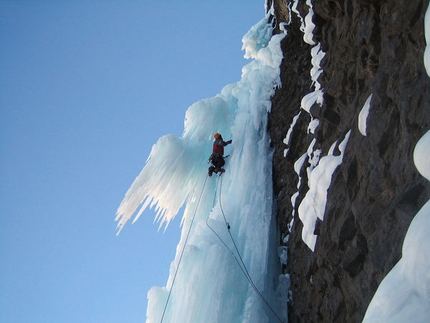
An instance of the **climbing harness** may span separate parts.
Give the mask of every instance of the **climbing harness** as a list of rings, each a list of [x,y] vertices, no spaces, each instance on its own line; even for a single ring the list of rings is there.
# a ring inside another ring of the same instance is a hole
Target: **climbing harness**
[[[173,288],[177,275],[182,259],[187,243],[191,230],[193,224],[203,193],[207,180],[208,177],[206,175],[205,180],[199,197],[194,213],[187,234],[179,259],[178,263],[172,282],[168,296],[166,302],[160,322],[161,323],[162,323],[164,318],[165,314],[169,301]]]
[[[274,315],[279,322],[283,323],[282,319],[278,315],[261,293],[258,289],[249,273],[245,264],[241,256],[234,238],[231,233],[230,229],[230,225],[227,220],[222,204],[222,176],[220,176],[219,195],[219,202],[222,215],[228,231],[230,237],[235,249],[237,256],[214,229],[210,226],[208,221],[210,216],[207,217],[206,223],[209,228],[218,238],[221,242],[233,256],[236,262],[244,275],[254,290]]]

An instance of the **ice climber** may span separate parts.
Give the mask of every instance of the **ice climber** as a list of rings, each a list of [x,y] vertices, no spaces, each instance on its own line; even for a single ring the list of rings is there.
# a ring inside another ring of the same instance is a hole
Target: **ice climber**
[[[226,171],[221,167],[223,167],[225,163],[224,156],[224,147],[232,143],[232,140],[226,141],[224,141],[220,133],[215,133],[214,136],[215,140],[213,146],[213,152],[210,157],[209,160],[212,164],[213,165],[209,167],[208,171],[208,175],[211,176],[215,171],[216,175],[218,172],[222,173]]]

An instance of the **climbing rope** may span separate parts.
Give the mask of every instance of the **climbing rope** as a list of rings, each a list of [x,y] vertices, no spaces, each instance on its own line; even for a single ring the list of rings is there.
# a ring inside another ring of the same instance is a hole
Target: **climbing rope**
[[[164,318],[169,301],[173,288],[177,275],[182,259],[187,243],[191,230],[193,224],[203,193],[207,180],[208,177],[206,176],[200,195],[191,221],[184,244],[184,245],[181,252],[176,270],[174,275],[169,293],[166,302],[160,322],[161,323],[162,323]]]
[[[218,238],[221,242],[232,255],[245,277],[248,281],[254,290],[274,315],[280,323],[284,323],[267,301],[258,289],[253,281],[241,256],[233,236],[232,235],[230,229],[230,225],[227,220],[222,204],[222,176],[220,176],[219,195],[219,202],[221,211],[229,234],[232,242],[236,251],[237,255],[230,248],[220,236],[210,225],[208,221],[210,216],[206,220],[206,224],[210,229]],[[160,322],[161,323],[163,322],[167,308],[178,272],[191,230],[203,193],[208,177],[206,176],[204,183],[202,187],[201,191],[187,234],[178,262],[178,263],[172,282],[167,299],[165,304]]]
[[[258,289],[249,273],[245,264],[241,256],[234,238],[230,230],[230,225],[227,220],[222,204],[222,176],[220,176],[219,195],[219,201],[221,212],[227,228],[228,232],[237,254],[237,257],[236,255],[215,230],[208,224],[209,217],[207,218],[206,223],[211,230],[218,238],[221,242],[230,252],[233,256],[238,265],[246,278],[254,290],[274,315],[279,322],[283,323],[282,319],[278,315],[261,293]]]

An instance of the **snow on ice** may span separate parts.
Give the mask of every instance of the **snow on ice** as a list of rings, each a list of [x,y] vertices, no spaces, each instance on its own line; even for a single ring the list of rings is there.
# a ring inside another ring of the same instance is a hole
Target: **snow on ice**
[[[154,146],[144,167],[127,192],[117,211],[118,230],[122,230],[125,224],[135,213],[134,222],[146,207],[153,207],[157,212],[156,220],[167,225],[185,203],[181,236],[165,287],[153,287],[148,294],[147,323],[158,322],[192,323],[205,322],[242,322],[257,323],[285,321],[289,283],[289,275],[280,275],[280,262],[277,258],[276,228],[272,218],[273,197],[271,175],[271,153],[267,131],[267,114],[271,107],[270,99],[276,87],[280,85],[279,67],[283,56],[279,44],[284,34],[272,36],[272,26],[268,21],[271,11],[267,16],[250,29],[243,39],[244,56],[253,60],[242,69],[242,77],[239,82],[225,86],[217,97],[196,102],[187,110],[183,136],[168,135],[159,139]],[[226,173],[221,176],[207,177],[208,159],[212,149],[213,136],[214,132],[220,132],[225,140],[232,139],[232,145],[226,147]],[[241,257],[252,282],[248,281],[245,274],[238,264]],[[230,226],[230,232],[237,246],[238,254],[229,235],[224,215]],[[271,307],[267,306],[252,285],[258,290]],[[212,232],[209,226],[218,234],[222,241]],[[279,282],[274,281],[279,275]]]
[[[316,244],[317,237],[314,233],[317,220],[324,220],[324,216],[327,197],[327,192],[331,183],[332,174],[342,162],[345,149],[350,135],[350,130],[345,136],[338,146],[336,141],[326,155],[322,157],[324,153],[321,149],[314,149],[316,142],[315,138],[308,147],[307,153],[300,157],[295,163],[294,168],[299,178],[297,189],[299,189],[301,181],[300,173],[306,159],[310,165],[306,170],[308,177],[308,184],[309,190],[299,206],[297,212],[303,224],[302,235],[302,239],[313,252]],[[311,62],[312,68],[310,72],[310,76],[312,83],[313,91],[304,96],[301,101],[301,108],[312,116],[307,130],[308,133],[314,134],[320,123],[318,119],[314,118],[311,113],[311,109],[314,104],[323,105],[323,90],[318,80],[323,71],[321,67],[321,62],[325,55],[321,48],[321,44],[313,41],[313,31],[315,26],[312,21],[314,13],[313,8],[312,1],[306,0],[309,12],[303,20],[297,9],[297,0],[292,4],[291,11],[298,15],[301,20],[301,30],[304,34],[303,38],[306,43],[314,45],[311,49]],[[296,202],[298,191],[291,198],[293,209],[296,207]],[[334,148],[338,148],[340,154],[334,155]],[[292,212],[293,219],[290,226],[294,223],[295,209]],[[290,127],[292,130],[296,122],[295,118]],[[288,132],[286,137],[287,143],[290,136]],[[287,149],[283,156],[287,155],[288,151]]]
[[[367,120],[370,109],[370,105],[372,98],[373,94],[371,94],[366,101],[364,105],[359,114],[358,119],[358,128],[360,132],[363,136],[367,136]]]
[[[303,223],[302,236],[303,241],[307,244],[310,249],[314,252],[317,237],[314,232],[317,219],[324,220],[325,207],[326,205],[328,188],[330,187],[332,175],[335,170],[342,162],[344,152],[351,132],[348,132],[343,140],[338,147],[341,155],[334,155],[333,153],[337,143],[335,142],[332,146],[327,156],[322,157],[315,168],[309,169],[308,182],[309,190],[303,200],[300,204],[298,210],[298,215]]]
[[[293,129],[294,131],[294,126],[295,126],[299,117],[301,113],[301,111],[299,111],[299,113],[294,117],[292,122],[290,126],[288,131],[287,132],[286,136],[282,142],[288,146],[290,145],[291,136]],[[289,148],[288,148],[284,150],[284,157],[286,157],[288,153]]]

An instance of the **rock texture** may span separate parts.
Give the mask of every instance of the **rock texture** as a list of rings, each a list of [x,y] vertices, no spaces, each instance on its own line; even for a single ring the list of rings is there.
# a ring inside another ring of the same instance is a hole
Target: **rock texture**
[[[291,274],[291,289],[293,298],[289,305],[289,322],[361,322],[368,305],[380,282],[400,258],[403,239],[410,222],[419,209],[430,198],[430,187],[425,179],[420,176],[414,166],[412,156],[416,142],[430,127],[430,80],[425,71],[422,58],[425,45],[423,22],[428,0],[313,0],[314,39],[326,54],[322,62],[323,73],[318,79],[325,93],[323,105],[314,104],[309,113],[302,110],[291,133],[289,147],[283,141],[294,119],[301,110],[301,99],[311,91],[311,45],[304,42],[299,17],[287,9],[295,2],[291,0],[267,0],[268,7],[274,4],[277,32],[281,22],[291,22],[286,27],[288,34],[282,42],[284,58],[281,68],[282,87],[276,91],[269,119],[269,129],[274,150],[273,163],[273,177],[278,225],[283,236],[291,234],[288,242],[289,260],[284,272]],[[319,236],[313,253],[302,240],[301,234],[303,225],[297,215],[297,209],[308,190],[307,173],[308,162],[300,169],[301,183],[297,189],[299,177],[294,168],[295,162],[306,152],[312,140],[316,138],[316,145],[325,155],[336,140],[341,140],[350,129],[351,134],[342,163],[334,172],[328,194],[324,220],[317,223],[316,232]],[[367,123],[367,137],[358,131],[358,114],[371,93],[373,97]],[[304,18],[310,9],[304,0],[298,0],[297,9]],[[318,118],[319,124],[314,134],[308,131],[309,122]],[[294,207],[290,199],[297,191],[299,193]],[[294,215],[294,225],[288,227]],[[289,153],[284,157],[286,147]]]

